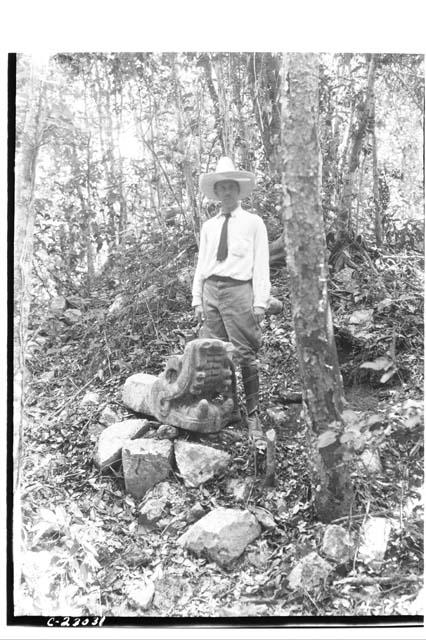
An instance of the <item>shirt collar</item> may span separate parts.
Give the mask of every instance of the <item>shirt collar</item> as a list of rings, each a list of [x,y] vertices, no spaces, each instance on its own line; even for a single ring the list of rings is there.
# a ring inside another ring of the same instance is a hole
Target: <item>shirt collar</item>
[[[241,210],[241,204],[239,203],[237,207],[230,213],[231,217],[233,217],[238,214]],[[218,212],[215,217],[218,218],[219,218],[224,215],[222,211],[222,210]]]

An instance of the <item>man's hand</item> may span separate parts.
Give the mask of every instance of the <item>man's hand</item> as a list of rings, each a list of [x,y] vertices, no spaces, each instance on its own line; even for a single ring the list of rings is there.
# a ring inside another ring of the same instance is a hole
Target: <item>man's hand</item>
[[[260,324],[263,320],[265,316],[265,309],[261,307],[254,307],[253,310],[253,312],[255,316],[258,323]]]
[[[197,321],[198,325],[199,324],[204,320],[203,308],[202,305],[198,305],[194,307],[194,316]]]

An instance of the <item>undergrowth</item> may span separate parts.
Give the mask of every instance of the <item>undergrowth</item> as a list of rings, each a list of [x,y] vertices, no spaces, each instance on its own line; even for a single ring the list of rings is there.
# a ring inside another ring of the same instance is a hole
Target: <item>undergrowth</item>
[[[208,439],[204,442],[230,451],[232,458],[229,475],[195,489],[183,489],[177,476],[172,479],[177,493],[168,506],[164,527],[147,533],[138,521],[141,502],[125,493],[121,470],[103,476],[93,467],[92,454],[100,430],[99,419],[103,407],[112,407],[121,420],[133,416],[121,403],[121,388],[127,376],[140,371],[159,374],[169,354],[181,353],[187,341],[197,336],[190,295],[196,245],[191,235],[182,235],[178,243],[174,232],[155,245],[131,241],[99,278],[90,292],[63,292],[67,308],[55,313],[33,300],[27,363],[29,378],[26,402],[27,424],[24,441],[22,503],[23,527],[23,595],[20,612],[73,615],[142,615],[127,602],[126,585],[136,576],[149,575],[156,581],[156,597],[147,615],[172,616],[263,615],[386,615],[407,612],[420,584],[423,564],[422,508],[419,492],[423,484],[423,409],[422,398],[423,348],[421,257],[417,254],[376,258],[374,265],[362,264],[350,273],[334,274],[329,286],[336,337],[350,407],[377,418],[368,432],[369,446],[380,455],[382,470],[373,476],[358,464],[353,465],[354,501],[351,515],[342,523],[356,535],[367,515],[384,515],[394,523],[382,573],[402,577],[384,589],[378,579],[373,588],[338,583],[344,576],[372,576],[370,569],[355,559],[350,566],[336,568],[325,588],[314,596],[290,592],[285,577],[298,559],[319,548],[324,525],[316,520],[312,502],[305,428],[299,403],[283,407],[280,397],[301,392],[291,317],[288,276],[282,269],[272,271],[274,295],[285,303],[281,316],[266,316],[260,360],[262,383],[262,419],[266,428],[274,426],[278,436],[276,485],[266,489],[243,430],[225,430],[218,440]],[[193,558],[174,544],[186,524],[180,515],[197,502],[207,511],[215,506],[236,506],[227,489],[228,478],[250,480],[251,490],[243,505],[250,509],[261,506],[273,517],[275,525],[254,542],[228,572],[203,558]],[[86,390],[99,392],[99,405],[81,406],[81,398]],[[71,320],[65,309],[77,309],[81,313]],[[403,582],[406,576],[418,576],[418,582]],[[392,370],[385,383],[379,380]]]

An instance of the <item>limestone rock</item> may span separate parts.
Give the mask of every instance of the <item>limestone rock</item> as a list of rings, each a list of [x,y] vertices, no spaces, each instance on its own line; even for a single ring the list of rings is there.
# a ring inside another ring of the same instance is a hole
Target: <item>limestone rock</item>
[[[122,396],[122,400],[125,406],[134,411],[147,415],[151,415],[151,394],[153,383],[157,380],[157,376],[145,373],[138,373],[127,378],[123,387]]]
[[[360,468],[366,472],[371,475],[377,474],[382,472],[382,466],[381,461],[379,455],[377,451],[373,451],[369,449],[365,449],[362,453],[360,457]]]
[[[176,427],[169,425],[164,424],[159,426],[156,433],[156,437],[159,439],[167,439],[172,440],[178,437],[179,435],[179,431]]]
[[[128,441],[144,435],[149,428],[149,424],[148,420],[132,419],[116,423],[104,429],[100,435],[94,454],[94,461],[97,466],[102,469],[120,460],[123,444]]]
[[[392,526],[388,519],[379,517],[371,517],[366,520],[361,529],[361,544],[358,551],[358,559],[370,565],[374,568],[380,568],[383,559],[385,554]]]
[[[317,554],[318,553],[314,551],[301,559],[292,570],[288,576],[289,587],[294,590],[299,590],[311,592],[321,589],[332,569],[331,565]]]
[[[182,545],[197,555],[205,555],[225,567],[229,565],[242,554],[246,547],[261,534],[261,528],[255,517],[248,510],[230,509],[218,507],[194,524],[178,539],[178,543]]]
[[[263,528],[268,529],[272,529],[276,527],[275,521],[271,513],[265,509],[261,507],[255,507],[254,514],[256,518],[262,526]]]
[[[85,394],[80,403],[81,408],[82,407],[90,405],[94,405],[94,406],[98,405],[99,401],[99,394],[95,392],[90,392],[90,391]]]
[[[167,440],[158,441],[154,439],[143,438],[135,440],[130,440],[124,443],[122,451],[123,471],[126,490],[135,497],[139,498],[143,496],[151,487],[167,478],[171,470],[172,443]]]
[[[99,422],[102,424],[107,425],[107,426],[118,422],[118,417],[114,410],[110,407],[108,406],[103,409],[99,418]]]
[[[175,446],[175,456],[177,466],[186,486],[196,487],[212,478],[213,476],[222,471],[229,465],[231,457],[228,453],[208,446],[182,441],[176,441]]]
[[[347,530],[339,525],[328,525],[325,530],[321,549],[322,553],[332,560],[340,564],[343,564],[347,562],[353,554],[354,548],[353,542]]]
[[[140,509],[139,523],[145,525],[151,525],[158,521],[164,514],[167,502],[165,498],[149,498]]]
[[[145,578],[133,580],[127,587],[126,590],[127,597],[130,603],[138,608],[145,610],[149,608],[155,593],[155,586],[152,580]]]

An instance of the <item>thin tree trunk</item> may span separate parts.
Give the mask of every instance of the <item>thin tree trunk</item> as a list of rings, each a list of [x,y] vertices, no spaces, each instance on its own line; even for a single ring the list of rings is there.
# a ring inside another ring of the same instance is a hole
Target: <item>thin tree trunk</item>
[[[358,236],[359,226],[359,221],[360,223],[359,216],[360,208],[363,201],[362,193],[364,174],[365,165],[366,157],[364,153],[359,170],[358,182],[357,199],[357,204],[355,220],[355,235]]]
[[[173,63],[173,78],[175,89],[174,94],[176,103],[176,107],[178,130],[178,150],[181,155],[182,161],[182,170],[185,181],[187,200],[187,205],[190,211],[190,218],[194,233],[195,238],[197,239],[195,220],[199,220],[199,216],[192,173],[192,166],[188,151],[188,147],[191,139],[191,133],[188,143],[185,145],[185,137],[182,116],[183,111],[181,89],[178,76],[176,54]]]
[[[227,95],[226,82],[224,76],[226,65],[230,62],[226,58],[226,54],[216,54],[213,62],[217,80],[218,91],[217,92],[218,97],[219,111],[221,115],[221,120],[223,128],[223,142],[226,156],[234,157],[234,142],[233,129],[230,120],[230,107],[228,103]]]
[[[25,358],[30,302],[30,285],[33,255],[34,209],[34,191],[38,153],[44,128],[46,84],[45,80],[47,69],[37,65],[32,60],[29,80],[28,111],[22,135],[20,148],[15,161],[15,215],[14,238],[14,334],[13,429],[13,485],[14,577],[15,603],[19,602],[19,594],[21,570],[20,562],[21,516],[20,491],[23,437],[25,418],[25,398],[26,376]]]
[[[351,222],[352,206],[353,188],[356,170],[358,169],[362,144],[366,135],[368,122],[371,111],[371,102],[373,98],[376,59],[375,61],[375,55],[371,55],[368,69],[366,93],[365,100],[359,105],[358,110],[359,116],[351,135],[351,149],[347,168],[343,183],[343,187],[339,209],[338,224],[338,239],[343,239],[351,235]]]
[[[113,206],[114,200],[114,177],[113,162],[111,144],[111,135],[108,136],[109,140],[105,143],[104,130],[104,121],[107,120],[110,128],[111,126],[111,117],[109,111],[110,107],[108,95],[107,113],[105,116],[103,106],[106,102],[103,95],[103,89],[99,71],[98,58],[96,55],[95,60],[95,73],[97,88],[97,96],[95,90],[95,86],[93,83],[93,90],[99,118],[99,133],[100,145],[102,156],[102,163],[105,169],[105,173],[108,187],[107,192],[107,206],[108,212],[107,217],[108,233],[106,238],[110,257],[112,254],[112,250],[117,242],[117,238],[115,218],[115,211]],[[103,61],[103,69],[105,64]]]
[[[318,56],[311,54],[291,54],[285,60],[284,71],[289,74],[289,90],[283,94],[283,149],[286,158],[283,177],[284,205],[283,219],[287,261],[291,284],[292,312],[296,336],[298,358],[303,382],[303,395],[309,429],[312,467],[311,472],[317,512],[322,520],[327,521],[348,512],[352,497],[350,477],[343,456],[344,450],[338,441],[338,433],[332,442],[324,446],[325,435],[334,423],[338,432],[343,406],[343,390],[333,332],[333,326],[327,291],[327,270],[324,229],[320,197],[321,177],[321,162],[317,123],[318,117]]]
[[[375,101],[373,96],[372,114],[371,121],[372,147],[372,160],[373,182],[374,209],[375,211],[375,232],[376,246],[381,248],[383,240],[382,218],[381,205],[379,194],[378,173],[377,150],[377,141],[375,127]]]
[[[281,87],[279,71],[280,65],[280,59],[277,54],[267,53],[252,53],[249,59],[248,70],[250,82],[254,112],[261,136],[265,157],[268,163],[271,178],[275,180],[281,173],[280,163],[281,123],[280,96]]]
[[[224,135],[224,130],[222,117],[220,111],[218,95],[212,77],[212,68],[210,55],[207,53],[202,53],[197,60],[197,66],[204,68],[206,82],[213,105],[215,116],[215,126],[221,146],[222,152],[225,156],[226,151],[226,147]]]

